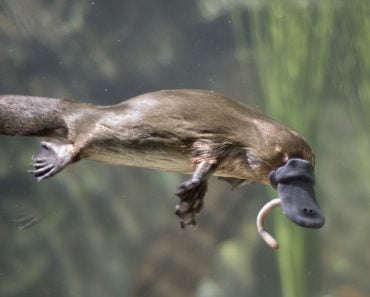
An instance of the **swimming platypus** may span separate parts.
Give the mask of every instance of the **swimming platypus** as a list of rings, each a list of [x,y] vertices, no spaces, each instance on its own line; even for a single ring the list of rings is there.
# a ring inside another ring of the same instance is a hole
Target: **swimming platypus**
[[[314,155],[309,145],[297,132],[253,109],[219,94],[210,91],[185,89],[187,90],[166,90],[143,94],[113,106],[99,106],[67,100],[28,96],[10,95],[0,96],[0,134],[11,135],[54,137],[52,141],[41,141],[41,152],[34,158],[31,172],[41,181],[58,173],[65,167],[82,159],[87,159],[112,164],[134,166],[188,174],[192,174],[192,178],[180,185],[175,193],[182,200],[176,207],[176,213],[180,219],[181,226],[196,225],[195,217],[201,210],[208,180],[212,175],[220,177],[236,187],[247,182],[270,184],[278,190],[283,212],[294,222],[303,227],[318,228],[324,224],[324,216],[316,201],[314,190]]]

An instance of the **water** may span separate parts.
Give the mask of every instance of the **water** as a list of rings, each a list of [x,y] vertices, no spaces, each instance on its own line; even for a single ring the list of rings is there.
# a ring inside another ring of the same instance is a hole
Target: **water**
[[[348,2],[334,1],[256,1],[78,1],[2,0],[0,4],[0,93],[70,98],[102,105],[113,104],[142,93],[163,89],[194,88],[214,90],[255,107],[299,130],[314,147],[316,154],[316,194],[326,216],[326,225],[320,230],[306,230],[295,226],[275,209],[276,216],[268,219],[268,228],[281,244],[279,251],[270,250],[258,235],[255,225],[257,211],[271,197],[264,186],[248,185],[232,192],[226,183],[212,178],[197,229],[182,231],[173,210],[178,201],[174,194],[177,187],[187,176],[134,168],[108,166],[85,161],[72,166],[50,180],[38,183],[27,172],[31,158],[39,149],[37,139],[0,137],[0,296],[54,297],[97,296],[175,296],[269,296],[273,297],[370,296],[368,277],[370,259],[365,251],[370,242],[367,228],[370,224],[369,208],[370,198],[368,153],[370,145],[368,135],[370,105],[369,78],[369,25],[370,6],[366,0]],[[15,222],[26,214],[39,218],[39,223],[20,232]]]

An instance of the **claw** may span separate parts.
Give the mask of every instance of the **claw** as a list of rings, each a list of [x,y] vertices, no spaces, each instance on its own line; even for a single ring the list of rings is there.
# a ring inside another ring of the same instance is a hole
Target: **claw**
[[[47,163],[47,162],[46,158],[39,158],[32,160],[35,162],[32,164],[37,165],[42,165]]]
[[[32,169],[28,171],[33,174],[39,182],[56,174],[62,170],[63,168],[74,160],[73,149],[73,145],[56,142],[47,142],[43,141],[45,142],[41,142],[41,149],[39,153],[36,157],[32,157],[33,164],[32,165]]]
[[[47,165],[43,167],[38,167],[34,166],[34,169],[28,171],[34,174],[36,176],[38,176],[44,173],[44,172],[48,172],[51,171],[54,166],[52,165],[54,164],[51,164]]]
[[[187,226],[196,227],[196,217],[200,212],[204,204],[203,200],[208,187],[207,185],[208,179],[213,173],[217,166],[217,162],[204,161],[195,164],[196,167],[192,177],[190,180],[186,181],[179,186],[175,194],[180,198],[180,203],[176,206],[175,210],[175,214],[179,217],[180,225],[184,230]]]
[[[279,244],[275,238],[273,237],[265,230],[264,221],[267,215],[276,207],[281,205],[281,201],[280,198],[276,198],[268,202],[262,207],[257,216],[257,228],[260,235],[263,239],[270,247],[274,249],[278,249],[279,248]]]
[[[175,208],[175,214],[179,217],[180,223],[181,228],[185,229],[187,226],[194,227],[196,226],[196,222],[195,218],[200,212],[202,208],[203,204],[203,198],[207,190],[207,182],[201,182],[198,180],[189,180],[180,185],[176,192],[176,194],[181,200],[179,204]]]
[[[195,227],[196,226],[196,222],[195,217],[198,213],[196,211],[193,206],[186,202],[183,201],[179,203],[181,204],[176,205],[175,209],[175,213],[179,218],[181,228],[184,229],[189,226],[191,227]]]

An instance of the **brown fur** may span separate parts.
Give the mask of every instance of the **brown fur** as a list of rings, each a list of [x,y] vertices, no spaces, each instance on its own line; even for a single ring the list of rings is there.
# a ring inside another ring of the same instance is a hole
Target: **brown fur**
[[[187,173],[193,172],[195,164],[205,160],[219,164],[214,175],[248,180],[258,182],[268,183],[268,174],[271,170],[281,166],[290,158],[295,157],[307,160],[314,166],[314,156],[309,146],[297,132],[249,107],[214,92],[198,90],[165,90],[141,95],[112,106],[97,106],[65,100],[16,95],[0,96],[0,133],[7,135],[56,136],[65,137],[67,142],[72,144],[76,159],[84,158],[109,163]]]

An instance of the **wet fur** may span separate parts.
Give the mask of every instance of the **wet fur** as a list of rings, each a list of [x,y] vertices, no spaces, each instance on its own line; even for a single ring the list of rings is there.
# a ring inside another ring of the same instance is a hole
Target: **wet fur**
[[[73,145],[74,160],[89,159],[107,163],[150,168],[192,174],[195,164],[205,160],[219,164],[214,175],[268,183],[268,172],[282,165],[291,157],[297,157],[308,160],[313,165],[314,157],[310,148],[301,136],[290,128],[265,116],[256,110],[214,92],[198,90],[168,90],[144,94],[112,106],[97,106],[66,100],[14,95],[0,96],[0,134],[12,135],[54,136],[65,137],[67,142]]]

